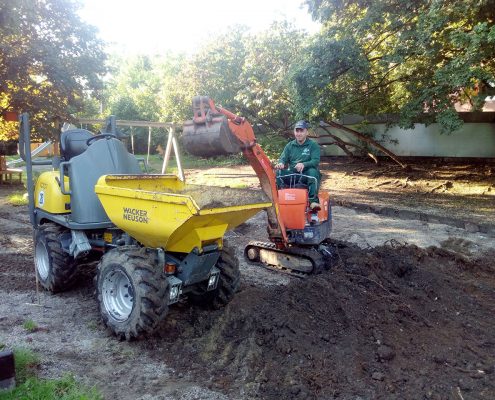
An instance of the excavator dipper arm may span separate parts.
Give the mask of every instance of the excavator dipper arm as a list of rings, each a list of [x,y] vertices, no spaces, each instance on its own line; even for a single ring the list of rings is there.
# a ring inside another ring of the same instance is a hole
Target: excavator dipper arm
[[[198,96],[193,99],[193,109],[194,115],[192,121],[185,122],[183,138],[188,151],[196,155],[207,155],[230,154],[241,151],[258,176],[262,189],[270,199],[273,206],[267,210],[268,218],[268,232],[270,239],[276,246],[281,248],[286,247],[288,241],[285,227],[280,215],[276,178],[272,168],[270,160],[256,141],[252,126],[245,118],[238,116],[226,109],[215,105],[212,99],[204,96]]]

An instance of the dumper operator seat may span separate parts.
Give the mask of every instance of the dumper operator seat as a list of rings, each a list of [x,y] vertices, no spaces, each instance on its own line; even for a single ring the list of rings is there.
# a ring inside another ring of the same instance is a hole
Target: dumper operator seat
[[[65,161],[69,161],[70,159],[83,153],[88,147],[87,140],[95,136],[87,130],[83,129],[71,129],[62,133],[60,140],[60,153],[62,157]]]
[[[105,224],[110,222],[95,192],[95,185],[101,176],[109,174],[139,174],[143,173],[135,156],[129,153],[122,142],[110,134],[93,135],[89,132],[81,129],[64,132],[61,141],[65,161],[61,165],[62,173],[68,175],[71,200],[71,222],[79,224]],[[67,138],[63,139],[65,133]]]

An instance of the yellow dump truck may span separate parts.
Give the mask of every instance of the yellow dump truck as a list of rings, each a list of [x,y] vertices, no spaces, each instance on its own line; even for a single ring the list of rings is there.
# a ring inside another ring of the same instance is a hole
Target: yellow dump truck
[[[174,175],[156,175],[146,174],[139,162],[117,137],[118,131],[111,123],[106,125],[110,129],[96,136],[82,128],[65,131],[60,138],[60,157],[49,160],[32,160],[29,152],[30,132],[28,115],[22,114],[20,121],[20,149],[27,166],[30,219],[34,227],[35,247],[35,263],[37,279],[46,290],[56,292],[68,289],[77,278],[78,265],[91,255],[100,258],[96,278],[98,302],[103,321],[117,336],[128,339],[137,338],[156,331],[166,316],[169,306],[184,297],[193,301],[220,307],[229,302],[238,288],[240,278],[239,265],[235,252],[222,240],[226,231],[235,227],[271,204],[264,192],[252,190],[189,185]],[[32,174],[33,165],[52,165],[52,170],[41,174],[34,185]]]

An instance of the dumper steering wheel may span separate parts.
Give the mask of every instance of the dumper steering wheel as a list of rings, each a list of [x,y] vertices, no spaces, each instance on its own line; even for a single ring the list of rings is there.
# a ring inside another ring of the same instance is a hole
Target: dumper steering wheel
[[[94,141],[99,140],[105,138],[117,138],[116,135],[109,133],[103,133],[94,136],[86,140],[86,145],[88,146]]]

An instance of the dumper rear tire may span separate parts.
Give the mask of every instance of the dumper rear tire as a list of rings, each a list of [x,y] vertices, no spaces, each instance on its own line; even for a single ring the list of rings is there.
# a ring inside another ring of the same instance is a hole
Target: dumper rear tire
[[[125,246],[109,251],[100,261],[96,278],[97,294],[100,312],[104,323],[115,335],[122,339],[131,340],[150,334],[156,331],[168,313],[169,288],[168,281],[161,270],[156,264],[152,255],[147,253],[146,249],[135,246]]]
[[[189,294],[189,299],[193,304],[203,306],[210,306],[216,309],[222,308],[230,302],[239,288],[240,282],[240,278],[239,261],[235,254],[235,250],[227,245],[225,243],[216,266],[220,271],[220,275],[218,285],[216,289],[208,292],[202,291],[196,291]]]
[[[53,223],[46,223],[35,229],[34,241],[35,253],[35,267],[37,279],[43,288],[54,293],[60,292],[68,289],[73,285],[78,268],[77,261],[62,249],[62,237],[66,234],[70,237],[70,231],[64,227]]]

